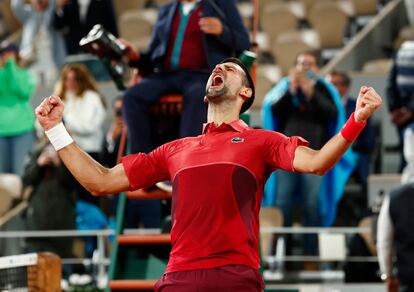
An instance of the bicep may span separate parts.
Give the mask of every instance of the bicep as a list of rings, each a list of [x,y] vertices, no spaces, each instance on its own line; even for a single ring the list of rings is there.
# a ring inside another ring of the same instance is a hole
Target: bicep
[[[130,183],[123,165],[121,162],[120,164],[118,164],[112,168],[108,169],[104,177],[103,183],[107,185],[105,189],[107,190],[107,193],[116,193],[130,190]]]
[[[294,169],[296,172],[305,173],[313,173],[313,169],[315,168],[314,158],[316,155],[318,151],[312,149],[306,146],[298,146],[295,151],[294,159],[293,164]]]

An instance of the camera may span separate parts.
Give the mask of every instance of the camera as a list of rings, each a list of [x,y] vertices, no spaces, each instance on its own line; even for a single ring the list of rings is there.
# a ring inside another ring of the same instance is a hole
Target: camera
[[[127,47],[123,44],[113,35],[104,29],[102,25],[98,24],[93,27],[85,37],[80,40],[79,45],[83,48],[90,53],[99,57],[100,58],[104,58],[106,57],[112,60],[121,60],[123,55],[128,51]]]
[[[87,35],[80,40],[79,45],[89,53],[98,57],[102,62],[119,90],[125,90],[126,88],[123,82],[123,77],[125,70],[124,64],[122,62],[123,55],[127,52],[128,48],[123,44],[113,35],[109,32],[105,30],[101,24],[96,24],[89,32]]]

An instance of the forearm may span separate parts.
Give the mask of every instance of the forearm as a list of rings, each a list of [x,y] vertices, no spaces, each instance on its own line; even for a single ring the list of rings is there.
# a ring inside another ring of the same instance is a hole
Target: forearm
[[[111,170],[104,167],[92,158],[75,143],[71,143],[71,144],[58,151],[58,153],[61,159],[72,174],[79,182],[85,188],[94,195],[99,195],[115,193],[128,190],[129,183],[127,181],[126,177],[122,177],[120,176],[118,180],[114,182],[111,177]],[[123,166],[119,165],[118,168]]]

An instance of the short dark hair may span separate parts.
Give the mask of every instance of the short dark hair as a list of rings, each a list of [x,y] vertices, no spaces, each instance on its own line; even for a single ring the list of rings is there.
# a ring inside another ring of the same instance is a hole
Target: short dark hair
[[[337,70],[334,70],[329,73],[331,75],[336,75],[341,77],[341,84],[349,87],[351,83],[351,80],[349,76],[346,72]]]
[[[307,50],[300,52],[296,55],[295,60],[295,64],[296,66],[299,56],[304,55],[306,55],[314,57],[317,66],[320,66],[320,55],[318,51],[316,50]]]
[[[246,111],[250,108],[254,101],[255,96],[255,92],[254,83],[249,71],[247,68],[240,59],[232,57],[233,58],[227,58],[221,61],[220,64],[227,63],[234,63],[240,66],[246,75],[243,78],[243,85],[244,85],[248,87],[252,90],[252,94],[251,97],[246,100],[245,101],[242,106],[240,111],[240,115]]]

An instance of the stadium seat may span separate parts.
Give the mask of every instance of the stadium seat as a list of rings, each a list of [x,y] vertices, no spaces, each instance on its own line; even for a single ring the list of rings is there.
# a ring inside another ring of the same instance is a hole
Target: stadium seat
[[[287,74],[290,68],[294,66],[295,59],[298,53],[305,51],[315,49],[309,45],[302,40],[292,39],[277,39],[272,48],[272,52],[276,59],[278,67],[280,66],[283,76]]]
[[[141,11],[137,10],[135,11],[128,11],[123,13],[120,17],[118,22],[120,34],[121,37],[131,42],[140,49],[144,49],[147,47],[152,30],[153,25],[152,21],[148,19],[147,15]]]
[[[269,38],[272,44],[282,32],[289,30],[293,30],[297,28],[298,24],[298,19],[294,13],[293,13],[288,5],[284,3],[280,3],[276,2],[275,4],[268,4],[265,9],[262,13],[261,18],[261,22],[262,28]]]
[[[115,0],[113,1],[116,13],[118,20],[125,12],[134,11],[138,11],[142,10],[142,9],[147,1],[148,0],[127,0],[129,1],[121,0]]]
[[[308,19],[312,27],[318,32],[320,41],[321,48],[338,48],[343,46],[343,42],[344,34],[346,27],[348,23],[348,17],[345,13],[336,3],[332,2],[323,2],[319,3],[316,3],[309,12]]]

